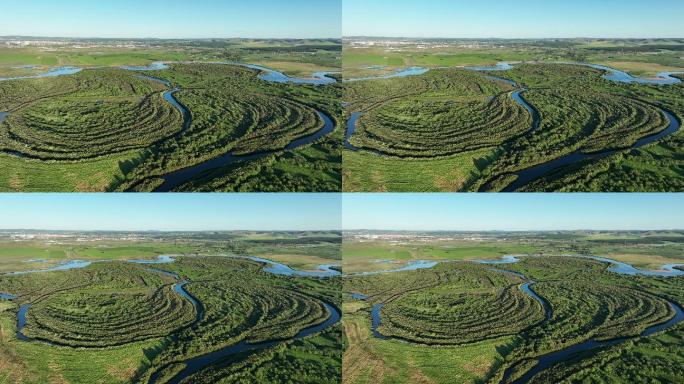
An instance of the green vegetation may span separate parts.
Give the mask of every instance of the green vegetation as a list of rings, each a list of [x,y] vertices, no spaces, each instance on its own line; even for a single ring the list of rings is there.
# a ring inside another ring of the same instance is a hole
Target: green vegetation
[[[162,93],[165,88],[159,84],[135,77],[122,70],[94,70],[86,71],[67,77],[60,77],[49,82],[25,80],[0,83],[2,95],[0,103],[9,114],[0,126],[1,150],[44,161],[79,160],[108,155],[147,147],[178,132],[182,124],[181,112],[163,100]]]
[[[602,72],[588,67],[563,64],[520,64],[503,74],[527,90],[521,95],[539,116],[539,129],[533,129],[531,114],[510,98],[510,85],[488,78],[486,74],[460,70],[435,70],[420,76],[349,83],[347,93],[351,112],[364,112],[350,141],[356,147],[386,154],[389,158],[370,161],[371,167],[365,168],[351,154],[344,170],[345,190],[423,191],[436,189],[434,178],[420,176],[408,186],[405,172],[409,171],[412,158],[421,158],[427,169],[444,169],[449,160],[453,160],[451,174],[458,174],[453,183],[439,183],[440,190],[500,191],[516,180],[518,172],[575,152],[596,153],[612,150],[616,152],[599,160],[589,160],[561,167],[518,189],[526,191],[675,191],[682,183],[680,168],[681,131],[666,137],[661,141],[633,150],[629,150],[638,140],[664,131],[670,123],[662,111],[668,111],[681,121],[684,116],[682,85],[662,86],[616,83],[601,78]],[[473,102],[461,104],[470,92],[480,98],[480,104]],[[450,159],[445,155],[458,155]]]
[[[148,383],[154,373],[157,383],[165,383],[184,367],[187,360],[244,342],[277,341],[271,346],[235,354],[202,367],[183,381],[197,383],[266,381],[277,383],[291,382],[332,383],[341,375],[341,331],[338,325],[296,340],[290,339],[302,330],[322,323],[332,315],[324,303],[340,307],[340,280],[282,276],[264,271],[264,265],[247,259],[222,256],[176,256],[173,263],[150,265],[121,261],[142,257],[152,259],[152,250],[186,250],[193,253],[243,254],[248,249],[294,254],[309,255],[307,260],[339,260],[340,235],[332,232],[231,232],[224,233],[129,234],[87,233],[64,234],[60,244],[15,241],[15,245],[3,243],[0,249],[13,260],[50,256],[49,262],[76,256],[98,261],[83,269],[17,275],[0,274],[0,292],[18,295],[14,301],[0,300],[0,383],[39,383],[57,380],[67,383]],[[16,335],[19,305],[29,305],[22,334],[32,340],[20,340]],[[101,240],[102,236],[153,237],[137,244],[128,240]],[[34,261],[22,265],[25,270],[42,263]],[[9,265],[16,268],[22,262],[11,261]],[[5,256],[0,256],[4,271]]]
[[[345,383],[396,382],[452,383],[455,376],[463,383],[510,383],[521,377],[536,364],[539,357],[591,340],[605,341],[625,338],[624,342],[579,352],[533,376],[529,383],[565,382],[647,382],[653,378],[661,382],[677,382],[682,373],[680,348],[684,337],[681,323],[649,336],[641,336],[647,328],[665,323],[676,315],[671,303],[681,307],[684,303],[684,281],[682,277],[670,278],[622,275],[609,271],[606,263],[566,254],[590,254],[600,249],[623,253],[626,259],[654,259],[663,262],[681,262],[682,232],[576,232],[482,233],[402,233],[375,233],[375,242],[351,241],[345,245],[345,265],[360,266],[353,260],[381,258],[399,261],[407,258],[398,249],[411,249],[415,257],[417,244],[438,249],[460,242],[471,242],[473,258],[484,258],[490,243],[499,243],[499,247],[534,246],[539,254],[511,264],[487,265],[458,261],[445,261],[430,269],[371,275],[356,275],[344,277],[346,350],[343,370]],[[371,330],[371,307],[381,303],[379,333],[388,339],[373,336]],[[545,304],[522,290],[524,282]],[[355,299],[349,293],[363,293],[367,300]],[[392,242],[402,242],[391,254]],[[467,236],[478,240],[455,240]],[[382,240],[387,234],[393,240]]]
[[[160,186],[167,174],[201,164],[228,154],[241,155],[270,153],[259,158],[230,163],[217,162],[204,171],[186,176],[174,189],[181,191],[339,191],[341,187],[341,131],[286,152],[286,145],[322,130],[324,123],[318,112],[328,115],[339,127],[339,102],[342,87],[271,83],[258,78],[258,71],[234,65],[188,63],[171,65],[169,70],[136,72],[111,67],[123,65],[147,65],[156,61],[244,61],[264,63],[309,77],[307,71],[339,68],[339,45],[331,41],[303,44],[284,41],[262,44],[252,41],[217,41],[214,47],[200,43],[158,42],[165,46],[139,52],[104,48],[102,52],[73,54],[56,51],[48,64],[34,62],[43,56],[35,52],[3,56],[7,65],[74,65],[90,67],[74,75],[0,82],[0,111],[9,113],[0,124],[0,161],[8,171],[0,177],[0,191],[151,191]],[[16,75],[38,73],[47,69],[9,68]],[[173,88],[143,76],[151,76],[171,82]],[[188,111],[187,117],[172,102],[173,97]]]
[[[546,192],[553,191],[592,192],[681,191],[684,184],[681,154],[684,147],[681,130],[638,148],[632,148],[639,140],[664,131],[669,123],[662,111],[670,112],[679,122],[684,121],[684,84],[664,86],[620,83],[601,78],[602,71],[579,65],[560,65],[559,62],[596,63],[627,71],[634,76],[653,77],[660,72],[684,71],[683,39],[480,39],[403,39],[352,37],[344,41],[343,70],[346,79],[387,75],[405,67],[416,66],[431,69],[423,75],[346,83],[345,101],[350,103],[347,117],[356,112],[362,113],[350,143],[362,149],[359,154],[344,150],[343,190],[353,192],[495,191],[508,190]],[[611,150],[609,155],[560,165],[513,186],[520,172],[575,153],[598,153]],[[513,88],[488,76],[502,77],[516,81],[519,96],[539,114],[539,129],[533,129],[531,113],[506,96]],[[514,63],[514,70],[472,73],[461,68],[469,66],[492,66],[502,61]]]
[[[469,71],[440,70],[429,72],[425,76],[396,79],[354,82],[347,85],[347,97],[352,103],[352,109],[365,113],[358,121],[355,133],[350,142],[357,147],[373,149],[392,156],[417,158],[445,156],[490,147],[495,143],[507,140],[529,130],[532,120],[525,108],[514,102],[508,93],[513,89],[510,85],[493,80],[483,80],[479,74]]]
[[[345,281],[346,290],[352,290],[371,295],[370,301],[384,304],[381,314],[382,323],[378,331],[386,336],[419,344],[434,345],[454,345],[465,344],[517,334],[541,321],[544,317],[542,305],[519,289],[522,279],[493,271],[484,266],[451,263],[440,265],[430,270],[411,273],[383,274],[367,277],[350,278]]]

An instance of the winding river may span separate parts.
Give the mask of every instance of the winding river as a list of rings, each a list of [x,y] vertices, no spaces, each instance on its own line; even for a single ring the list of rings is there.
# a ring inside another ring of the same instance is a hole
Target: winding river
[[[549,321],[552,316],[552,310],[549,304],[530,287],[536,282],[527,279],[524,275],[516,272],[494,268],[490,268],[490,270],[501,273],[510,274],[527,281],[519,286],[520,290],[539,302],[545,312],[545,322]],[[372,306],[371,311],[371,332],[376,339],[387,340],[391,338],[382,334],[378,329],[381,324],[381,313],[382,309],[386,303],[379,303]],[[356,275],[364,275],[382,273],[387,273],[400,272],[410,270],[433,268],[438,262],[420,262],[420,268],[387,270],[371,273],[360,273]],[[514,255],[507,255],[501,260],[478,260],[477,262],[483,264],[507,264],[519,261]],[[369,296],[359,293],[352,293],[351,296],[355,299],[364,301],[369,299]]]
[[[579,357],[582,353],[599,348],[613,346],[634,339],[633,337],[625,337],[601,341],[593,339],[567,347],[561,350],[553,352],[537,357],[538,363],[521,377],[511,382],[511,384],[523,384],[527,383],[537,374],[558,363],[568,361]],[[649,327],[641,333],[640,337],[646,337],[658,332],[666,330],[683,321],[684,321],[684,312],[680,306],[668,301],[668,303],[675,313],[674,317],[666,322]],[[507,382],[510,377],[512,368],[508,368],[504,373],[502,382]]]
[[[512,192],[540,178],[550,174],[562,167],[588,160],[598,160],[617,153],[630,149],[636,149],[660,140],[676,132],[680,129],[680,123],[670,112],[660,109],[669,122],[668,128],[658,133],[644,137],[636,141],[631,147],[627,148],[612,149],[604,151],[591,153],[584,153],[578,150],[550,161],[513,173],[518,176],[516,180],[503,189],[504,192]]]
[[[204,172],[229,165],[235,163],[258,159],[280,152],[282,150],[274,150],[242,155],[236,155],[232,153],[228,153],[200,163],[160,176],[164,181],[154,192],[170,192],[171,190],[200,175]],[[292,151],[303,146],[313,143],[334,131],[335,125],[330,117],[317,110],[319,117],[323,120],[324,124],[323,128],[312,134],[295,140],[289,143],[283,150],[286,151]]]
[[[542,355],[536,358],[538,362],[535,366],[519,378],[511,382],[511,384],[526,384],[537,374],[558,363],[571,360],[580,357],[582,353],[599,348],[617,345],[633,339],[635,337],[624,337],[601,341],[592,339],[573,345],[557,351]],[[664,277],[684,276],[684,271],[676,268],[680,266],[684,267],[684,264],[668,264],[655,271],[638,269],[629,264],[598,256],[573,256],[567,257],[583,257],[611,264],[608,270],[614,273],[626,275],[638,275]],[[532,287],[535,282],[528,279],[522,274],[512,271],[495,268],[491,268],[493,271],[515,275],[527,281],[520,286],[521,290],[539,302],[545,310],[545,322],[550,321],[553,314],[552,308],[549,303],[535,292]],[[640,337],[645,337],[671,328],[684,320],[684,310],[678,305],[670,301],[667,301],[675,314],[670,320],[647,328],[641,333]],[[381,324],[380,313],[385,303],[374,304],[371,310],[371,330],[374,337],[384,340],[389,338],[381,334],[377,329]],[[501,259],[485,260],[473,260],[478,263],[497,265],[515,263],[521,261],[517,255],[505,255]],[[507,383],[515,366],[507,369],[504,373],[502,382]],[[358,293],[351,293],[352,298],[359,300],[367,300],[369,296]],[[395,271],[384,271],[386,273]]]
[[[337,83],[337,80],[329,76],[337,72],[316,72],[309,78],[291,77],[273,69],[257,65],[232,62],[156,62],[146,66],[121,66],[116,68],[131,71],[157,71],[169,69],[169,64],[177,63],[182,64],[207,64],[240,66],[259,71],[259,79],[269,82],[278,83],[288,83],[304,85],[324,85]],[[209,170],[223,167],[235,163],[253,160],[281,152],[281,150],[274,150],[242,155],[228,153],[206,161],[160,176],[165,181],[154,191],[159,192],[168,192],[190,180]],[[320,130],[314,133],[292,141],[282,151],[292,151],[301,147],[311,144],[334,131],[335,126],[331,118],[322,112],[317,110],[318,115],[324,124]],[[192,116],[188,108],[178,101],[174,95],[183,89],[176,87],[163,93],[163,98],[182,114],[183,121],[181,133],[188,130],[192,122]],[[15,80],[72,75],[84,70],[79,67],[59,67],[37,75],[0,78],[0,81],[7,80]],[[170,89],[173,85],[168,81],[157,77],[145,75],[133,75],[137,77],[146,79],[160,83]],[[9,114],[0,111],[0,123]],[[9,152],[3,152],[22,157],[21,153]]]
[[[635,149],[658,141],[680,130],[680,123],[670,112],[660,109],[669,122],[668,127],[661,132],[641,138],[628,148],[621,148],[591,153],[584,153],[578,150],[550,161],[513,173],[517,178],[502,190],[506,192],[512,192],[563,167],[587,160],[597,160],[630,149]],[[625,72],[607,66],[585,63],[562,62],[557,64],[587,66],[608,72],[601,77],[608,80],[623,83],[630,83],[654,85],[671,85],[681,83],[680,79],[670,76],[681,72],[662,72],[654,78],[649,79],[634,77]],[[539,128],[541,122],[539,113],[534,107],[525,101],[521,94],[528,90],[525,88],[521,88],[511,93],[512,99],[527,110],[532,116],[533,124],[529,132],[534,132]],[[362,149],[352,145],[349,141],[356,129],[361,113],[355,111],[347,122],[344,145],[349,150],[358,151]],[[514,67],[508,63],[502,62],[494,66],[462,67],[469,70],[478,71],[507,71]],[[401,76],[380,76],[356,79],[354,81],[410,76],[426,73],[430,69],[414,67],[412,71],[407,72]],[[513,86],[518,87],[516,82],[501,76],[485,75],[486,78],[505,82]],[[388,155],[376,150],[368,150],[362,148],[366,151],[383,156]]]
[[[185,368],[175,375],[168,383],[179,383],[189,376],[207,367],[215,364],[235,354],[269,348],[280,344],[284,340],[274,340],[256,343],[245,341],[202,355],[184,361]],[[333,264],[320,265],[316,271],[302,271],[293,269],[283,264],[267,259],[256,257],[243,257],[250,260],[264,264],[264,271],[272,274],[288,276],[327,278],[341,275],[340,271],[333,269],[339,265]],[[186,279],[181,279],[179,274],[154,267],[148,267],[149,271],[166,275],[181,281],[173,285],[174,291],[191,302],[197,312],[195,324],[203,320],[205,315],[204,307],[202,303],[185,290],[185,286],[191,282]],[[338,323],[341,318],[341,312],[334,306],[325,302],[321,302],[329,313],[328,318],[320,324],[301,329],[294,337],[287,340],[297,340],[322,331]],[[36,341],[22,334],[26,323],[26,315],[32,304],[28,303],[20,306],[17,315],[17,323],[16,338],[22,341],[29,342]],[[68,262],[48,269],[17,272],[8,274],[22,274],[65,270],[86,267],[92,263],[88,262],[72,263]],[[145,265],[152,265],[167,264],[175,262],[175,255],[161,255],[154,259],[136,259],[126,260],[127,262]],[[0,299],[11,300],[17,300],[17,296],[7,293],[0,293]],[[150,383],[155,383],[159,377],[160,372],[155,372],[151,377]]]

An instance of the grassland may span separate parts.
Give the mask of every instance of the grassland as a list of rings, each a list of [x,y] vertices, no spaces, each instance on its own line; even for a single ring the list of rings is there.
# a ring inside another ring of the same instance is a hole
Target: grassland
[[[369,160],[370,167],[360,162],[358,154],[351,154],[343,172],[346,191],[386,190],[391,191],[461,190],[500,191],[517,179],[519,172],[573,153],[615,152],[596,161],[588,160],[560,167],[516,189],[526,191],[678,191],[682,182],[678,155],[681,144],[681,131],[640,149],[628,150],[640,139],[662,132],[670,125],[662,110],[668,111],[681,121],[684,111],[681,85],[666,86],[626,85],[601,79],[601,72],[587,67],[556,64],[519,64],[504,75],[526,89],[522,96],[539,116],[538,129],[532,123],[532,114],[511,99],[511,86],[479,73],[457,69],[431,71],[424,75],[402,78],[348,83],[346,94],[350,103],[349,112],[362,112],[350,144],[370,152],[362,156],[370,158],[378,153],[385,154],[385,158]],[[425,164],[426,176],[415,176],[410,185],[407,178],[414,164]],[[442,183],[429,176],[434,170],[450,177],[451,183]],[[452,171],[445,173],[449,159],[453,155]]]
[[[565,382],[608,382],[621,383],[646,381],[654,377],[661,382],[677,382],[682,373],[680,355],[675,351],[681,347],[682,333],[681,324],[647,337],[639,337],[646,328],[670,320],[675,314],[668,301],[680,306],[684,303],[681,277],[666,278],[620,275],[607,270],[607,264],[584,258],[574,257],[569,253],[586,254],[588,249],[632,249],[644,263],[652,255],[651,265],[670,259],[670,254],[678,251],[681,260],[681,233],[568,232],[564,233],[486,234],[468,234],[469,237],[488,236],[498,239],[499,246],[534,246],[539,252],[537,257],[524,257],[517,263],[494,266],[443,258],[444,262],[431,269],[380,274],[347,276],[344,280],[344,292],[365,294],[368,298],[362,301],[347,294],[344,299],[346,352],[343,369],[345,383],[400,382],[449,383],[456,377],[462,383],[511,383],[534,366],[538,357],[591,339],[608,340],[625,337],[628,341],[583,352],[531,377],[530,383]],[[414,256],[416,244],[439,249],[463,235],[443,233],[400,234],[406,238],[398,240],[395,232],[392,240],[376,240],[372,242],[345,240],[344,264],[346,272],[359,272],[363,263],[359,260],[382,258],[401,262]],[[380,324],[376,331],[385,338],[376,337],[371,329],[371,308],[383,303],[379,313]],[[470,259],[489,258],[491,245],[483,244],[479,255],[475,244]],[[544,301],[545,306],[521,290],[524,282]],[[501,268],[521,274],[503,273]],[[355,271],[347,270],[346,265],[353,265]],[[473,244],[483,240],[468,240]]]
[[[432,191],[556,191],[591,192],[682,191],[681,131],[667,136],[652,144],[630,149],[638,140],[663,131],[669,126],[662,111],[670,112],[679,122],[684,121],[683,85],[661,86],[612,82],[601,78],[602,72],[586,67],[556,64],[560,62],[598,63],[624,70],[635,76],[652,77],[661,72],[684,70],[681,53],[684,42],[680,39],[613,40],[609,39],[501,40],[403,39],[352,37],[344,41],[343,69],[345,79],[381,76],[412,65],[431,69],[426,74],[401,78],[352,82],[346,84],[345,101],[349,103],[347,119],[352,113],[363,113],[349,142],[367,153],[344,152],[343,191],[413,192]],[[612,150],[611,154],[554,168],[521,185],[513,184],[522,171],[577,153],[599,153]],[[514,63],[514,70],[473,73],[462,68],[472,66],[492,66],[502,61]],[[486,76],[500,76],[515,81],[519,95],[535,112],[528,111],[512,100],[511,85]],[[535,113],[539,118],[537,129],[530,122]]]
[[[266,64],[308,78],[313,71],[339,68],[339,46],[331,42],[258,44],[254,42],[227,41],[213,45],[204,42],[159,42],[163,46],[146,49],[116,49],[106,46],[99,50],[85,49],[73,54],[66,48],[49,51],[13,48],[1,56],[8,71],[43,71],[55,65],[74,65],[87,68],[76,75],[0,82],[0,111],[10,112],[0,124],[0,161],[8,170],[0,179],[0,191],[151,191],[160,186],[167,174],[194,166],[228,154],[240,155],[270,153],[252,161],[221,162],[176,183],[175,189],[181,191],[339,191],[341,187],[341,152],[338,139],[342,133],[330,135],[290,151],[283,151],[291,142],[319,131],[325,125],[318,112],[329,115],[339,127],[339,101],[341,89],[338,85],[318,86],[269,83],[258,78],[258,71],[232,65],[174,64],[170,70],[137,72],[116,68],[125,65],[145,65],[160,61],[183,62],[243,61]],[[140,75],[153,75],[180,89],[172,95],[187,111],[187,115],[170,102],[169,87]],[[18,65],[39,65],[37,69],[16,69]]]
[[[151,235],[160,238],[153,242],[126,245],[130,240],[94,240],[99,234],[78,233],[80,247],[72,245],[67,235],[59,244],[38,241],[3,243],[0,262],[14,268],[22,259],[39,257],[59,260],[74,257],[100,261],[81,269],[19,275],[0,274],[0,292],[16,294],[18,298],[12,301],[0,299],[0,351],[2,366],[1,383],[39,383],[57,381],[68,383],[128,383],[167,382],[183,368],[186,360],[244,342],[282,340],[269,347],[235,354],[199,369],[183,381],[196,383],[235,382],[270,382],[335,383],[341,374],[341,330],[339,326],[327,328],[306,338],[290,340],[300,330],[322,323],[331,315],[323,303],[340,306],[339,279],[294,278],[266,273],[262,264],[245,259],[216,256],[176,256],[174,263],[158,265],[135,264],[125,260],[150,257],[153,251],[186,250],[191,253],[241,250],[255,248],[276,250],[282,244],[282,256],[302,250],[292,265],[334,260],[332,248],[337,244],[337,257],[339,261],[339,235],[332,233],[234,233],[220,234],[196,233]],[[21,334],[31,340],[17,339],[17,313],[19,305],[30,305]],[[25,262],[22,269],[32,268],[33,264]],[[92,244],[83,246],[83,239],[88,239]],[[181,288],[192,298],[179,294]]]

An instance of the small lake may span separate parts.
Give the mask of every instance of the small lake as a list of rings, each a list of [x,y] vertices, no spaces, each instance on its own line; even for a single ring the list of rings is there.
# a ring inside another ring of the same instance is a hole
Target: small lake
[[[644,270],[636,268],[629,264],[607,258],[595,256],[589,256],[591,259],[603,262],[609,263],[612,265],[608,269],[609,271],[625,275],[637,275],[650,276],[665,277],[684,276],[684,270],[676,269],[677,266],[684,266],[684,264],[671,264],[663,265],[660,270],[652,271],[654,270]]]
[[[89,261],[75,260],[71,260],[69,261],[60,263],[58,265],[43,269],[31,270],[12,272],[8,272],[7,275],[22,275],[36,273],[40,273],[58,271],[62,271],[74,269],[78,269],[85,268],[93,263]]]
[[[173,258],[177,256],[171,255],[160,255],[153,259],[137,259],[125,260],[128,262],[140,264],[166,264],[175,262],[175,258]]]
[[[0,81],[18,80],[25,79],[35,79],[42,78],[55,77],[67,75],[72,75],[82,71],[83,68],[67,66],[59,67],[53,68],[44,73],[35,75],[22,76],[10,77],[0,77]]]
[[[360,272],[348,274],[345,276],[366,276],[380,274],[419,270],[422,269],[429,269],[434,267],[440,262],[434,261],[419,260],[415,260],[407,263],[403,266],[398,268],[387,269],[378,271]]]
[[[498,259],[488,259],[472,260],[476,263],[483,264],[507,264],[516,263],[520,261],[519,257],[524,255],[505,255]]]
[[[368,80],[385,79],[398,78],[419,75],[421,75],[428,72],[431,69],[427,68],[414,66],[409,68],[399,69],[392,73],[384,75],[372,76],[359,78],[345,79],[344,82],[351,82]]]
[[[336,276],[341,276],[341,272],[332,268],[339,267],[339,264],[331,264],[319,265],[316,271],[306,271],[293,269],[286,265],[271,260],[258,257],[244,257],[247,259],[265,264],[264,271],[278,275],[304,277],[309,277],[324,278]]]

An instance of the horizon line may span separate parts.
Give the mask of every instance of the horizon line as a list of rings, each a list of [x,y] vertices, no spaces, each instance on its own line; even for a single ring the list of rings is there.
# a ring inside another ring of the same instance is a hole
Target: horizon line
[[[121,40],[201,40],[218,39],[222,40],[237,39],[268,40],[340,40],[342,37],[252,37],[244,36],[222,37],[140,37],[108,37],[86,36],[57,36],[55,35],[51,36],[29,35],[0,35],[0,38],[18,37],[23,38],[42,38],[65,39],[98,39]]]
[[[684,39],[684,37],[612,37],[608,36],[596,37],[585,36],[565,37],[497,37],[493,36],[483,37],[457,37],[435,36],[402,36],[380,35],[344,35],[343,33],[342,38],[356,38],[360,37],[365,38],[384,38],[407,39],[459,39],[476,40],[480,39],[503,40],[527,40],[531,39],[535,40],[558,39],[568,40],[577,39],[588,39],[597,40],[604,39],[625,40],[648,39],[668,40],[675,39]]]
[[[605,229],[607,228],[599,229],[582,228],[570,229],[498,229],[476,230],[441,229],[375,229],[363,228],[361,229],[344,229],[341,231],[376,231],[399,232],[452,232],[471,233],[494,232],[557,232],[586,231],[611,231],[615,232],[638,231],[642,232],[655,231],[663,232],[668,231],[684,232],[684,228],[672,228],[650,229],[638,229],[634,228],[628,229]]]
[[[314,231],[319,232],[336,232],[343,231],[340,229],[247,229],[204,229],[200,230],[182,229],[169,230],[149,229],[94,229],[90,230],[82,229],[50,229],[28,228],[0,228],[0,232],[15,231],[19,232],[24,231],[53,232],[57,231],[64,232],[89,232],[93,233],[100,232],[158,232],[162,233],[181,232],[235,232],[244,231],[267,232],[310,232]]]

